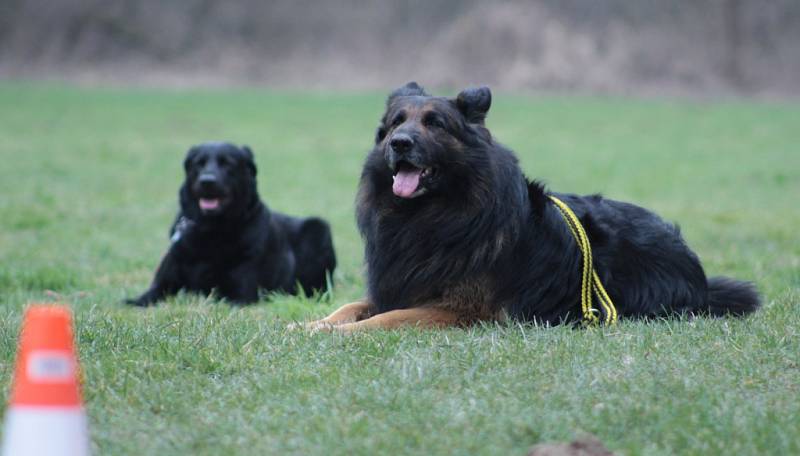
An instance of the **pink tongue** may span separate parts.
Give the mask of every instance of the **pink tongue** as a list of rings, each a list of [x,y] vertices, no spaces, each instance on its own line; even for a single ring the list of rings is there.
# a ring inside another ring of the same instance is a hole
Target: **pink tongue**
[[[415,169],[411,170],[403,170],[398,172],[394,178],[393,191],[395,195],[404,198],[410,197],[417,189],[422,169]]]
[[[217,209],[219,206],[219,199],[206,199],[203,198],[199,199],[199,204],[200,208],[204,210],[208,210]]]

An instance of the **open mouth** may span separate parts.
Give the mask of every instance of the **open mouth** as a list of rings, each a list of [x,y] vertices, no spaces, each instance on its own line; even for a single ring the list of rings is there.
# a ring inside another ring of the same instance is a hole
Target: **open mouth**
[[[197,176],[192,177],[191,187],[188,189],[197,206],[203,214],[214,215],[223,211],[225,207],[232,195],[229,190],[224,184],[223,178],[212,173],[201,173]]]
[[[393,177],[393,193],[397,196],[403,198],[414,198],[423,195],[427,190],[425,186],[420,184],[424,179],[435,175],[435,168],[427,167],[418,167],[405,161],[401,161],[396,165],[395,173]]]
[[[213,213],[217,212],[221,210],[226,200],[224,196],[208,195],[198,196],[197,201],[198,205],[200,209],[203,213]]]
[[[217,210],[220,206],[221,200],[218,198],[200,198],[198,202],[199,202],[199,206],[202,210],[206,211],[213,210]]]

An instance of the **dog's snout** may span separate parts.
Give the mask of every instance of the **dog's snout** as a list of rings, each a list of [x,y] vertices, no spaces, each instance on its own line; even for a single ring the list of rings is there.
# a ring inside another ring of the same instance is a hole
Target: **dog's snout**
[[[204,187],[216,185],[217,181],[216,175],[209,173],[202,173],[198,178],[198,184]]]
[[[392,137],[390,141],[390,145],[394,152],[401,154],[409,151],[413,147],[414,143],[412,138],[408,134],[402,133],[397,133]]]

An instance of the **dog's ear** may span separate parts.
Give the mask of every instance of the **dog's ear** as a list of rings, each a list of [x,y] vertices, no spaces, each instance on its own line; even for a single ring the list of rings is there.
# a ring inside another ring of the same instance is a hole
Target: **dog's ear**
[[[415,96],[429,96],[429,94],[419,85],[416,82],[412,81],[403,86],[392,91],[387,99],[386,103],[387,111],[394,101],[394,100],[400,97]],[[381,123],[376,132],[375,140],[376,144],[381,142],[384,139],[387,132],[386,121],[386,114],[381,120]]]
[[[385,124],[385,115],[384,117],[381,121],[381,123],[377,129],[375,139],[375,143],[378,144],[386,137],[387,132],[387,128]]]
[[[456,105],[458,109],[470,123],[483,124],[487,114],[491,105],[491,92],[489,88],[485,86],[474,88],[468,88],[459,93],[456,99]]]
[[[246,145],[242,145],[240,148],[244,155],[246,163],[253,177],[257,176],[257,169],[255,163],[254,156],[250,147]]]
[[[387,108],[397,97],[410,96],[429,96],[425,91],[423,87],[419,86],[416,82],[412,81],[399,88],[394,90],[389,96],[387,100]]]
[[[196,156],[198,154],[199,150],[197,146],[193,146],[188,150],[185,158],[183,163],[185,172],[189,173],[189,170],[191,163]]]

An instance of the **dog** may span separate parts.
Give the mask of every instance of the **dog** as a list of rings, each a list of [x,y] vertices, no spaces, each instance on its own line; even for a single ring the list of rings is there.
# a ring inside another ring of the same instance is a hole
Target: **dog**
[[[326,290],[336,265],[336,260],[329,224],[321,218],[297,218],[269,210],[259,197],[256,182],[257,169],[250,148],[222,142],[208,142],[190,148],[184,162],[185,180],[179,191],[180,210],[170,230],[171,244],[156,272],[150,288],[139,297],[127,302],[139,306],[148,306],[181,290],[208,294],[215,290],[220,297],[236,304],[252,303],[259,299],[259,290],[295,294]]]
[[[722,277],[707,279],[699,260],[682,239],[678,228],[644,208],[595,195],[585,196],[549,192],[542,184],[525,178],[513,153],[496,141],[484,123],[493,98],[488,87],[465,89],[454,99],[431,96],[413,81],[391,93],[372,148],[363,167],[357,197],[357,224],[365,243],[367,293],[365,300],[345,305],[324,319],[307,323],[306,328],[348,331],[373,328],[389,329],[409,325],[428,327],[464,326],[481,321],[513,320],[551,325],[582,322],[598,313],[630,318],[659,317],[680,314],[745,315],[759,308],[759,296],[753,284]],[[584,309],[587,254],[577,236],[585,231],[599,286],[612,303],[592,301],[590,310]],[[568,222],[570,210],[580,226]]]

